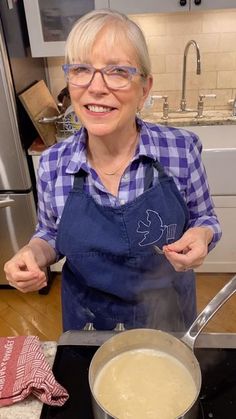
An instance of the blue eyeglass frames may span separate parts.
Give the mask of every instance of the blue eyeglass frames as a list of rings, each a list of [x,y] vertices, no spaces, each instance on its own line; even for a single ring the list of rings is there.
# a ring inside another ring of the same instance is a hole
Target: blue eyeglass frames
[[[96,73],[100,73],[107,87],[113,89],[119,89],[127,86],[132,79],[133,76],[138,75],[143,76],[141,72],[137,68],[128,66],[113,65],[109,65],[101,69],[97,69],[92,66],[88,64],[64,64],[62,67],[66,77],[67,81],[71,84],[75,86],[81,87],[85,87],[89,86],[93,79]]]

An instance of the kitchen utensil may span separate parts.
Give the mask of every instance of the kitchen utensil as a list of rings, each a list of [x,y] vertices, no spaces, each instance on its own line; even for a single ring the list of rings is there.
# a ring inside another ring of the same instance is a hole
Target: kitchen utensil
[[[80,129],[81,125],[79,119],[75,113],[71,104],[66,110],[65,112],[60,114],[60,115],[50,117],[46,117],[40,118],[38,122],[42,124],[54,124],[56,128],[56,138],[58,142],[63,140],[73,134]]]
[[[161,248],[156,245],[153,245],[154,248],[157,254],[163,255],[164,253],[164,252]]]
[[[40,124],[44,124],[53,123],[61,120],[64,116],[64,114],[58,114],[60,115],[56,115],[51,117],[43,117],[38,120],[38,121]]]
[[[201,387],[201,372],[199,363],[193,352],[195,342],[201,331],[220,308],[236,291],[236,276],[234,276],[216,295],[198,316],[191,326],[181,339],[179,339],[168,333],[159,330],[149,329],[134,329],[122,332],[115,335],[108,340],[98,349],[93,358],[89,368],[89,383],[92,395],[92,400],[95,419],[117,419],[104,409],[95,396],[93,390],[95,381],[98,374],[102,367],[110,360],[120,354],[129,350],[146,348],[159,350],[173,356],[185,366],[191,374],[196,386],[196,396],[189,408],[176,419],[195,419],[198,413],[198,399]]]

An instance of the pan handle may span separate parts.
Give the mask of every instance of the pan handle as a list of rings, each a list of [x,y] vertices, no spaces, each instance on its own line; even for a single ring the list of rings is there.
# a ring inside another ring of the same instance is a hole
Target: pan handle
[[[190,327],[186,333],[181,339],[184,342],[193,350],[196,339],[202,330],[221,307],[236,291],[236,274],[216,295],[208,304],[198,316]]]

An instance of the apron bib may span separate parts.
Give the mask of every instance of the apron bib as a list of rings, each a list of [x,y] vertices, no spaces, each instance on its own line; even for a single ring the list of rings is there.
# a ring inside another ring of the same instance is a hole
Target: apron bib
[[[187,207],[172,178],[165,173],[160,163],[156,161],[148,165],[145,178],[144,193],[134,200],[118,207],[101,206],[89,195],[84,190],[84,179],[87,174],[81,170],[75,176],[73,188],[68,196],[59,226],[56,244],[58,252],[66,258],[62,273],[62,309],[64,330],[81,329],[88,323],[92,323],[97,330],[114,329],[117,323],[123,323],[126,328],[148,327],[171,331],[185,331],[196,317],[196,297],[194,272],[190,271],[177,273],[164,256],[156,254],[153,245],[161,247],[180,238],[185,230],[188,219]],[[153,170],[159,170],[158,183],[153,186]]]

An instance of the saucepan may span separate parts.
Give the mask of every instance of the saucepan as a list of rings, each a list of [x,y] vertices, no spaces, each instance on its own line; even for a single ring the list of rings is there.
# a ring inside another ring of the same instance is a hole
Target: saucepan
[[[104,366],[120,354],[138,349],[148,349],[160,351],[175,358],[178,361],[188,370],[195,384],[196,390],[193,400],[184,411],[177,415],[175,419],[196,419],[198,414],[199,396],[202,381],[200,365],[194,354],[194,345],[197,338],[201,331],[220,308],[236,291],[236,276],[234,276],[216,295],[199,315],[185,334],[180,338],[164,331],[152,329],[133,329],[117,333],[100,346],[93,357],[89,369],[89,384],[92,396],[92,402],[94,415],[95,419],[120,419],[104,408],[98,399],[94,391],[96,379]]]

